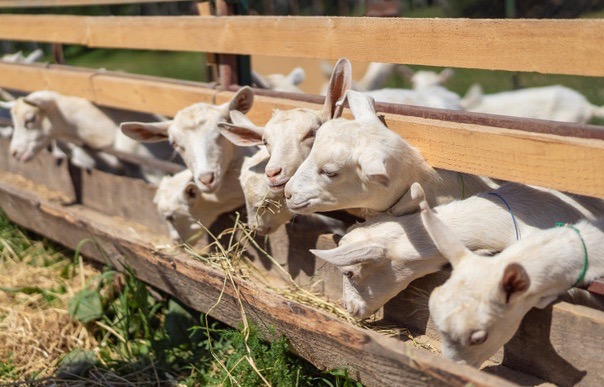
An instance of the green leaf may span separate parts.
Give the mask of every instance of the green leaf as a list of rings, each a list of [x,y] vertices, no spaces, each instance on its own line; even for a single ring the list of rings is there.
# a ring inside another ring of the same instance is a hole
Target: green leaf
[[[75,296],[68,302],[70,316],[84,323],[99,319],[103,316],[103,309],[100,295],[98,291],[91,289],[85,289],[73,295]]]
[[[88,351],[80,349],[74,349],[63,357],[59,363],[58,376],[60,378],[67,378],[75,376],[82,376],[92,367],[93,367],[96,361],[96,356],[94,351]]]

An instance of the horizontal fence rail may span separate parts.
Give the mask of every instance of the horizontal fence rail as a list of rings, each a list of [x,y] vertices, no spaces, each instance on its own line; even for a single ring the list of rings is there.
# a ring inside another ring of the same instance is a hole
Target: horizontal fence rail
[[[516,130],[489,125],[453,122],[429,118],[383,113],[389,128],[417,147],[432,166],[523,183],[537,185],[585,195],[604,197],[604,140],[569,137]],[[180,109],[197,102],[222,104],[229,101],[234,93],[230,91],[220,91],[190,82],[174,82],[152,77],[134,76],[118,73],[70,68],[65,66],[20,65],[0,63],[0,86],[28,91],[47,89],[85,98],[104,106],[151,112],[172,116]],[[257,124],[264,124],[271,118],[274,109],[289,109],[299,107],[320,108],[321,104],[263,95],[258,95],[248,116]]]
[[[77,44],[92,47],[194,51],[286,57],[336,59],[342,57],[358,61],[370,61],[497,70],[520,71],[591,76],[604,76],[604,51],[600,48],[604,37],[604,19],[562,20],[536,20],[528,19],[506,20],[456,19],[365,18],[355,17],[276,17],[244,16],[214,17],[210,16],[144,17],[103,17],[40,15],[1,15],[0,20],[0,39]]]
[[[148,3],[175,2],[183,2],[189,0],[0,0],[0,8],[31,8],[54,7],[81,6],[112,5]]]

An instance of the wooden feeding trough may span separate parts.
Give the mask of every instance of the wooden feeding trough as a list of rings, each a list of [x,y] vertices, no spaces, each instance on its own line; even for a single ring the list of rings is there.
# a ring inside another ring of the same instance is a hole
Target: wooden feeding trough
[[[341,294],[341,273],[308,253],[308,249],[335,247],[334,237],[304,223],[287,224],[269,238],[251,240],[245,254],[265,279],[262,283],[201,262],[186,251],[171,245],[163,222],[153,204],[154,188],[139,180],[95,170],[83,171],[64,162],[59,164],[44,152],[32,163],[19,164],[8,157],[8,141],[2,140],[0,144],[0,205],[12,221],[73,249],[90,237],[96,242],[82,245],[82,253],[90,259],[122,268],[128,264],[140,279],[176,297],[185,304],[236,327],[245,315],[271,340],[271,329],[290,340],[293,350],[320,368],[346,367],[352,377],[369,386],[394,385],[472,385],[489,386],[553,384],[596,386],[604,385],[603,361],[604,311],[561,301],[545,309],[530,311],[513,340],[480,371],[438,357],[438,337],[429,319],[426,294],[448,277],[446,270],[418,280],[384,307],[383,317],[363,327],[328,308],[324,300],[337,301]],[[150,18],[1,15],[0,38],[105,47],[161,49],[326,58],[347,57],[359,60],[604,76],[601,42],[604,37],[604,22],[589,20],[573,21],[409,20],[405,19],[241,17],[196,17]],[[432,166],[554,188],[604,198],[604,137],[599,127],[378,104],[388,126],[421,150]],[[172,115],[178,110],[195,102],[223,103],[231,98],[233,91],[213,89],[210,85],[53,65],[21,65],[0,63],[0,86],[25,91],[49,89],[86,98],[103,106]],[[322,98],[259,91],[250,118],[258,123],[267,122],[274,108],[318,107]],[[394,36],[406,31],[416,40],[396,46],[384,41],[383,30]],[[198,39],[204,32],[218,32],[222,38],[212,41]],[[166,171],[179,169],[168,163],[157,163],[153,166]],[[121,154],[132,162],[148,164],[147,160]],[[601,282],[589,288],[595,294],[603,294]],[[359,44],[353,47],[340,40],[343,36]],[[301,31],[307,31],[305,42],[297,42]],[[231,228],[233,215],[221,220]],[[291,296],[295,288],[305,297]],[[531,56],[518,47],[530,47]],[[319,36],[312,31],[334,32]],[[389,326],[389,335],[379,333]],[[563,33],[565,40],[554,39]],[[450,35],[458,38],[452,45]],[[293,283],[282,280],[291,276]]]

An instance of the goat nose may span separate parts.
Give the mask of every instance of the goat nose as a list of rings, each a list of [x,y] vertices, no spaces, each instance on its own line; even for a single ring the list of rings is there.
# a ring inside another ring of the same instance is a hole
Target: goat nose
[[[18,152],[17,150],[11,150],[10,153],[13,158],[17,158]]]
[[[215,177],[213,172],[208,172],[210,173],[205,173],[200,175],[199,177],[199,181],[203,184],[207,186],[211,185],[214,180],[214,176]]]
[[[274,167],[272,168],[267,168],[265,172],[266,172],[267,177],[271,178],[276,176],[280,174],[282,172],[282,168],[280,167]]]
[[[284,195],[286,199],[290,199],[292,196],[292,195],[288,188],[286,187],[284,191]]]

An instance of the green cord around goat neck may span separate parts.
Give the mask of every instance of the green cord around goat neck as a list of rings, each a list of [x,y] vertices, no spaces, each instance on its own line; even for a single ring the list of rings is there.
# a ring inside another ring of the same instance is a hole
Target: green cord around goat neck
[[[465,198],[465,188],[464,177],[462,173],[460,172],[458,172],[461,182],[461,200],[464,200]]]
[[[584,251],[584,263],[583,268],[578,279],[577,280],[573,285],[573,287],[575,287],[583,281],[586,274],[586,272],[588,268],[588,254],[586,245],[584,240],[579,230],[575,227],[574,226],[567,223],[560,222],[555,224],[557,228],[558,227],[566,227],[571,229],[575,231],[579,237],[582,243]]]

